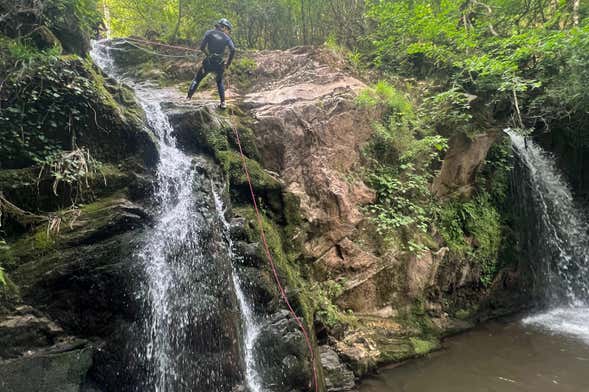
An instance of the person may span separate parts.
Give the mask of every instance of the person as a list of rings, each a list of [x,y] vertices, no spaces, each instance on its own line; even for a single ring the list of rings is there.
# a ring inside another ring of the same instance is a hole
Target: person
[[[199,49],[204,52],[206,56],[201,66],[197,72],[191,84],[188,92],[187,99],[191,99],[203,78],[210,72],[216,73],[216,80],[220,101],[219,108],[226,109],[225,99],[224,72],[231,65],[235,52],[235,46],[228,34],[232,31],[232,24],[226,19],[222,17],[215,25],[215,29],[206,32]],[[225,49],[229,47],[229,56],[226,62],[224,61]]]

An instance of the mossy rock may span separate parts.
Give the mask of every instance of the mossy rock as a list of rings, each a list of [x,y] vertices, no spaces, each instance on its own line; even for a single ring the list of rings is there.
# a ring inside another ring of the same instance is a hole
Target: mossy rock
[[[146,169],[131,162],[124,162],[119,165],[107,164],[100,165],[96,172],[88,173],[87,177],[80,178],[79,184],[61,182],[57,183],[57,194],[52,190],[56,180],[46,168],[32,167],[22,169],[0,170],[0,191],[8,201],[25,211],[36,213],[44,213],[48,211],[54,211],[72,206],[76,204],[87,203],[112,194],[117,191],[128,187],[132,188],[142,186],[136,182],[141,181],[134,172],[134,168],[140,172]]]
[[[61,52],[62,48],[61,42],[55,35],[48,27],[44,26],[40,26],[31,33],[31,41],[38,49],[43,50],[52,49],[57,47]]]
[[[315,310],[313,306],[314,302],[310,297],[311,293],[305,280],[301,275],[300,267],[290,260],[284,250],[282,234],[278,226],[262,214],[262,221],[263,229],[268,247],[279,276],[284,287],[289,301],[295,312],[302,320],[313,341],[312,344],[316,347],[314,328],[314,323],[313,323]],[[267,259],[261,241],[257,218],[254,210],[250,207],[239,207],[234,209],[234,213],[238,216],[245,218],[248,223],[245,228],[246,233],[249,242],[258,243],[259,247],[260,257]],[[277,287],[275,287],[274,291],[277,304],[281,303],[280,295]],[[268,275],[265,276],[272,276],[269,263],[264,268]]]
[[[93,348],[82,348],[47,354],[38,354],[4,362],[0,368],[0,385],[3,391],[20,392],[40,391],[49,392],[80,392],[87,373],[92,364]]]
[[[139,273],[137,265],[131,262],[133,253],[141,238],[139,233],[148,218],[140,208],[123,199],[114,196],[83,207],[75,222],[63,222],[61,230],[57,235],[47,231],[47,226],[43,225],[34,232],[11,245],[9,251],[1,255],[0,263],[5,266],[10,277],[19,288],[22,298],[48,314],[57,322],[80,336],[108,336],[116,326],[115,318],[135,317],[136,306],[133,294]],[[7,255],[10,261],[7,266]]]
[[[0,315],[6,314],[12,311],[21,301],[19,291],[17,286],[15,285],[7,274],[3,272],[0,272],[3,275],[3,279],[0,283]]]
[[[244,171],[242,158],[238,152],[232,151],[219,151],[218,158],[223,169],[227,175],[231,186],[240,188],[247,187],[248,183],[246,175]],[[263,169],[261,165],[256,161],[248,158],[244,158],[249,171],[251,181],[256,191],[281,191],[282,187],[282,183]]]
[[[72,54],[53,60],[39,60],[31,64],[27,71],[28,89],[26,94],[19,93],[21,79],[7,79],[5,85],[6,94],[14,97],[14,101],[0,120],[0,136],[4,139],[1,147],[0,168],[22,168],[30,166],[61,150],[71,150],[77,147],[86,147],[94,159],[103,162],[119,162],[132,156],[138,156],[147,166],[154,166],[158,159],[157,145],[152,135],[143,125],[143,112],[133,99],[129,89],[111,81],[107,81],[89,60],[84,60]]]
[[[71,251],[75,245],[86,244],[122,233],[139,226],[148,218],[146,212],[124,198],[124,194],[119,193],[84,206],[78,211],[73,210],[62,213],[61,229],[57,234],[48,229],[48,224],[43,224],[34,229],[30,234],[24,236],[0,251],[0,264],[9,272],[19,269],[19,274],[15,279],[19,285],[25,281],[34,281],[38,275],[43,275],[54,263],[59,263],[63,258],[60,252]],[[24,274],[22,269],[24,265],[29,265],[30,272]],[[48,257],[55,253],[54,257]]]
[[[421,356],[440,348],[440,343],[438,339],[434,338],[419,338],[415,337],[409,339],[413,347],[415,355]]]

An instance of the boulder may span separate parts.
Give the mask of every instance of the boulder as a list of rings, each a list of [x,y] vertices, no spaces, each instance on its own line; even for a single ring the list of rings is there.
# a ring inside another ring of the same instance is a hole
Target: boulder
[[[475,175],[485,159],[489,150],[499,136],[499,131],[494,129],[471,137],[464,134],[458,134],[450,138],[449,143],[449,148],[443,161],[441,170],[433,182],[432,189],[439,197],[445,197],[449,195],[469,197],[474,190]]]
[[[355,378],[354,374],[340,359],[336,352],[328,346],[324,345],[319,347],[319,354],[324,374],[326,391],[328,392],[355,391]]]
[[[0,361],[0,389],[4,392],[82,392],[85,377],[92,363],[93,350],[82,342],[68,344],[59,345],[43,351],[29,354],[19,358],[6,361]]]
[[[273,392],[279,392],[287,390],[308,390],[308,382],[312,379],[308,349],[303,335],[295,321],[287,310],[280,310],[269,317],[269,319],[260,325],[260,333],[254,347],[255,357],[259,363],[258,367],[264,382],[264,389]]]

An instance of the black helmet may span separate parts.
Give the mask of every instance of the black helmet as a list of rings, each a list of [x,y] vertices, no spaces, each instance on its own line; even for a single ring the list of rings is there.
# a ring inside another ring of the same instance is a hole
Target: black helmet
[[[215,26],[222,26],[227,27],[231,32],[232,28],[232,24],[225,18],[223,18],[219,20]]]

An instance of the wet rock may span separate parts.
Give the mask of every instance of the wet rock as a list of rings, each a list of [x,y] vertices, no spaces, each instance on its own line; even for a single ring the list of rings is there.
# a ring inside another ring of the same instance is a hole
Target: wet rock
[[[242,288],[247,296],[250,300],[251,305],[255,310],[257,314],[265,314],[276,311],[277,305],[276,297],[277,293],[275,283],[267,272],[265,272],[257,267],[244,267],[239,268],[237,271],[242,282]]]
[[[48,235],[45,227],[12,245],[7,256],[11,261],[8,270],[11,278],[19,288],[24,301],[33,304],[63,328],[83,336],[107,336],[116,328],[117,318],[133,317],[137,309],[134,297],[135,286],[139,273],[136,266],[131,262],[135,246],[140,242],[139,231],[149,221],[149,217],[142,207],[121,197],[115,196],[83,207],[74,221],[64,225],[59,234]]]
[[[272,315],[268,320],[260,325],[260,334],[256,342],[254,350],[259,361],[259,368],[266,387],[269,391],[280,392],[286,390],[307,390],[309,382],[312,378],[307,347],[302,333],[288,311],[282,310]]]
[[[235,243],[235,252],[242,257],[238,260],[245,266],[252,267],[259,267],[264,264],[265,260],[260,254],[259,249],[260,249],[259,244],[255,243],[249,243],[242,241],[238,241],[240,242]]]
[[[19,306],[14,314],[0,318],[0,358],[15,358],[28,351],[53,345],[60,336],[64,335],[63,329],[31,307],[27,306]]]
[[[246,219],[239,217],[231,219],[230,224],[230,234],[233,241],[237,241],[246,240],[248,236],[245,228],[246,226]]]
[[[36,353],[31,353],[23,357],[6,361],[0,361],[0,389],[4,392],[81,392],[85,376],[92,363],[93,350],[83,345],[67,345],[55,346],[50,349]]]
[[[173,105],[165,109],[169,114],[169,120],[174,129],[172,134],[177,140],[178,146],[185,151],[192,153],[207,153],[212,155],[215,151],[227,149],[227,133],[231,125],[215,114],[215,109],[208,105],[181,107],[183,106]]]
[[[346,365],[342,363],[336,352],[328,346],[319,346],[319,353],[325,377],[325,385],[327,392],[351,391],[355,391],[355,378],[354,374]]]

